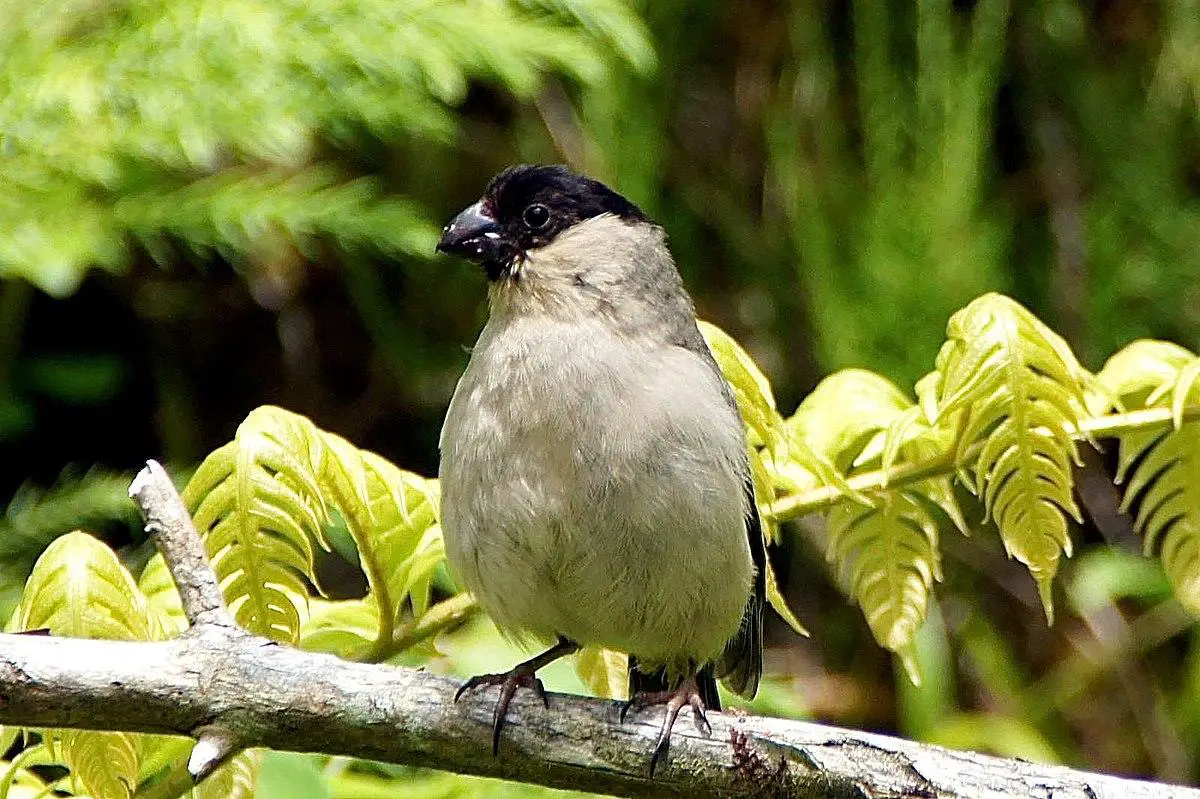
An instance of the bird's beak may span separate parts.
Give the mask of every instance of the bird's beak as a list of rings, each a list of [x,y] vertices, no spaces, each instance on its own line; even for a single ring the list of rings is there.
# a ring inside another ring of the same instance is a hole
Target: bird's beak
[[[496,220],[484,211],[480,202],[476,202],[462,211],[443,228],[441,239],[436,247],[437,251],[460,256],[477,261],[495,260],[503,250],[509,249],[503,242],[502,231]]]

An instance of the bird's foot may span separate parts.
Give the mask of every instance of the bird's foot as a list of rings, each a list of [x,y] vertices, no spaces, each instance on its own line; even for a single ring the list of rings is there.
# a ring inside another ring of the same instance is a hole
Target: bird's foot
[[[676,689],[671,691],[649,692],[637,694],[621,706],[620,719],[622,723],[630,710],[636,712],[648,707],[662,704],[666,704],[666,715],[649,766],[649,773],[652,778],[658,764],[665,756],[669,749],[672,730],[681,709],[686,706],[691,708],[693,720],[699,732],[706,737],[711,736],[712,730],[706,715],[706,708],[694,675],[685,679]]]
[[[456,703],[464,693],[480,686],[500,685],[500,694],[494,709],[493,718],[492,753],[494,758],[498,754],[501,732],[511,702],[518,688],[525,687],[533,690],[544,706],[548,708],[548,700],[542,681],[536,677],[536,671],[549,663],[577,650],[578,646],[572,642],[561,639],[555,646],[534,658],[519,664],[508,672],[475,676],[466,681],[455,693],[454,699]]]

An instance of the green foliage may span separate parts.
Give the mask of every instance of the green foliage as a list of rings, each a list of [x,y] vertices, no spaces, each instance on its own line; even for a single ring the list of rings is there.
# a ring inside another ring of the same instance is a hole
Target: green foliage
[[[352,658],[378,660],[395,655],[443,629],[438,624],[420,625],[440,610],[429,603],[434,575],[444,559],[437,519],[436,486],[313,426],[306,418],[267,406],[250,414],[231,442],[206,458],[183,491],[235,615],[245,628],[299,645]],[[178,634],[186,627],[175,588],[160,556],[153,557],[136,582],[109,547],[78,531],[55,539],[36,562],[8,629],[47,629],[55,635],[153,641]],[[43,730],[46,750],[70,770],[70,790],[102,799],[130,798],[141,781],[165,779],[188,755],[178,739],[120,733]],[[334,509],[340,512],[354,538],[371,589],[365,599],[332,601],[308,596],[315,585],[314,553]],[[196,799],[250,796],[255,779],[258,757],[250,752],[232,760],[195,791]]]
[[[128,500],[128,476],[93,469],[80,477],[65,473],[51,488],[43,490],[27,484],[15,494],[0,518],[0,618],[7,618],[17,599],[16,595],[34,561],[50,542],[65,531],[75,529],[95,529],[116,520],[123,525],[132,523],[137,515]]]
[[[148,606],[132,577],[108,547],[80,531],[57,538],[37,561],[9,627],[14,630],[48,629],[53,635],[124,640],[151,640]],[[62,730],[45,733],[51,751],[57,751],[63,764],[70,769],[74,791],[106,799],[132,797],[140,771],[143,737],[127,733]]]
[[[205,458],[182,494],[208,547],[214,570],[224,585],[237,621],[247,629],[291,643],[298,639],[306,591],[304,579],[313,580],[313,543],[322,541],[322,532],[329,513],[315,470],[311,452],[325,452],[319,432],[307,420],[266,407],[251,414],[239,427],[235,440]]]
[[[925,674],[922,710],[901,685],[897,725],[941,740],[991,745],[980,729],[1020,742],[1026,756],[1090,757],[1112,770],[1154,769],[1173,781],[1194,781],[1200,741],[1200,640],[1165,592],[1196,610],[1194,354],[1161,342],[1137,341],[1108,361],[1098,390],[1073,377],[1087,404],[1064,424],[1023,433],[1015,417],[1049,410],[999,396],[962,398],[972,409],[944,412],[941,371],[909,385],[930,366],[944,318],[982,292],[1007,289],[1053,324],[1090,366],[1131,340],[1152,336],[1196,344],[1200,216],[1196,176],[1200,86],[1197,0],[1081,5],[1074,0],[824,4],[625,3],[620,0],[511,0],[489,3],[361,0],[267,3],[250,0],[47,2],[5,3],[0,28],[0,276],[23,276],[58,296],[73,291],[85,269],[154,261],[170,271],[169,291],[143,279],[101,282],[109,311],[133,309],[141,326],[126,344],[95,353],[89,312],[47,301],[18,279],[0,284],[0,438],[11,485],[74,460],[128,464],[141,457],[152,424],[167,457],[192,463],[226,420],[211,410],[264,401],[253,389],[195,374],[161,331],[173,322],[211,347],[207,318],[242,323],[279,299],[270,290],[319,263],[322,280],[343,280],[378,353],[369,360],[334,336],[342,360],[311,358],[302,393],[324,417],[362,419],[354,435],[377,436],[399,406],[415,434],[401,457],[424,457],[474,315],[477,294],[456,290],[473,278],[428,264],[437,225],[503,163],[562,159],[612,183],[664,222],[689,289],[706,315],[730,324],[771,375],[771,384],[743,351],[710,337],[758,439],[750,455],[766,532],[781,552],[803,559],[784,520],[809,512],[804,529],[832,560],[875,637]],[[454,617],[447,599],[423,610],[439,547],[435,525],[416,533],[435,484],[379,474],[405,496],[387,501],[415,527],[357,552],[371,591],[363,600],[321,599],[308,572],[325,521],[362,502],[362,482],[317,486],[327,509],[304,543],[241,511],[237,558],[285,572],[286,586],[272,594],[242,585],[242,612],[311,647],[358,659],[443,659],[425,637]],[[122,477],[98,474],[19,494],[0,523],[0,618],[7,618],[37,553],[64,530],[91,529],[132,516]],[[1072,532],[1082,557],[1065,567],[1073,452],[1086,440],[1074,426],[1118,440],[1126,500],[1152,561],[1120,556]],[[1009,550],[1036,562],[1045,594],[1051,562],[1066,581],[1070,621],[1055,633],[990,607],[995,594],[1025,597],[991,558],[990,522],[967,543],[951,532],[988,512]],[[854,661],[853,680],[871,663],[830,591],[805,563],[784,586],[819,634],[826,664]],[[458,778],[350,769],[336,796],[396,794],[396,780],[439,796],[468,792]],[[158,557],[140,576],[152,637],[184,629],[176,593]],[[95,403],[129,444],[88,454],[60,423],[80,403]],[[279,319],[280,338],[300,316],[324,344],[345,310],[291,296]],[[366,403],[338,407],[348,363],[383,362]],[[858,363],[897,380],[903,391],[870,372],[837,371],[788,418],[773,398],[795,398],[820,374]],[[1157,699],[1123,722],[1121,693],[1147,676]],[[222,352],[223,370],[267,369],[258,339],[238,353]],[[235,303],[246,287],[209,290],[228,262],[246,276],[254,302]],[[1005,417],[967,441],[959,416],[979,409]],[[19,767],[14,795],[46,794],[44,775]],[[943,718],[953,695],[986,707],[988,717]],[[143,741],[143,771],[179,758],[167,747]],[[946,627],[937,626],[931,591],[944,559]],[[618,677],[585,665],[616,660],[597,651],[580,658],[596,689]],[[1173,629],[1177,638],[1141,673],[1137,660]],[[115,397],[137,379],[155,412]],[[1077,697],[1067,733],[1047,720]],[[81,340],[47,352],[44,329]],[[864,690],[887,695],[889,670],[880,668]],[[770,573],[771,603],[799,629]],[[1023,456],[1041,469],[1004,472]],[[142,348],[160,352],[148,373],[142,366]],[[1119,664],[1121,685],[1101,682]]]
[[[899,655],[910,678],[915,682],[921,678],[912,649],[914,636],[924,620],[934,580],[941,580],[939,525],[932,510],[939,507],[962,529],[966,529],[947,477],[933,477],[910,486],[838,504],[827,515],[827,558],[834,566],[846,590],[863,609],[877,642]],[[850,474],[891,465],[900,453],[913,460],[940,450],[933,429],[921,419],[918,407],[887,379],[864,370],[843,370],[825,378],[801,404],[788,422],[798,436]]]
[[[316,237],[392,253],[430,253],[436,230],[424,208],[410,197],[385,197],[378,181],[353,174],[336,154],[367,136],[390,142],[412,136],[433,146],[453,140],[457,126],[446,105],[462,101],[472,80],[489,81],[525,99],[534,95],[548,72],[591,84],[606,79],[609,47],[637,69],[648,69],[654,61],[644,28],[628,7],[619,2],[491,3],[365,0],[265,3],[254,0],[188,0],[167,5],[139,0],[95,4],[36,1],[8,7],[0,38],[6,68],[0,79],[0,117],[6,121],[0,139],[0,183],[8,187],[0,201],[0,276],[22,276],[55,295],[71,292],[88,267],[120,268],[128,262],[135,241],[162,260],[171,258],[171,240],[196,249],[214,249],[245,264],[271,263],[293,247],[308,248]]]
[[[444,559],[440,531],[436,524],[437,498],[435,485],[312,425],[307,419],[275,407],[262,407],[251,413],[238,429],[235,439],[206,458],[183,492],[238,621],[248,629],[289,642],[297,642],[309,611],[309,584],[315,586],[314,546],[325,545],[323,531],[336,507],[354,540],[370,588],[366,599],[323,604],[318,621],[310,623],[309,631],[326,630],[333,617],[373,633],[368,640],[342,640],[343,655],[379,659],[391,650],[395,628],[406,608],[419,617],[427,611],[435,569]],[[154,575],[155,585],[162,586],[162,578]]]
[[[840,476],[832,465],[820,458],[813,450],[790,434],[777,410],[769,382],[750,356],[726,333],[710,323],[700,321],[700,329],[731,388],[746,427],[756,500],[761,503],[770,496],[769,477],[771,469],[796,470],[813,480],[821,479],[840,484]],[[788,606],[777,585],[773,569],[768,559],[766,577],[768,602],[797,634],[808,635],[807,631]],[[778,542],[780,534],[771,517],[763,516],[763,532],[768,541]]]
[[[577,674],[586,687],[598,696],[606,698],[623,698],[627,695],[628,679],[627,658],[626,654],[600,648],[585,648],[576,655],[575,664]]]
[[[1037,583],[1048,619],[1052,618],[1051,584],[1061,554],[1072,554],[1064,512],[1081,522],[1080,512],[1072,497],[1071,462],[1077,458],[1070,432],[1078,429],[1088,377],[1064,341],[1018,304],[1000,295],[986,295],[950,318],[948,340],[937,356],[939,418],[959,426],[955,457],[960,470],[971,466],[975,478],[966,484],[983,500],[986,513],[996,522],[1008,553],[1028,566]],[[971,458],[967,451],[979,442],[983,448]]]
[[[746,421],[758,498],[770,538],[777,542],[787,509],[824,510],[827,557],[881,645],[894,652],[913,683],[920,681],[921,637],[935,582],[942,578],[940,531],[947,526],[969,530],[952,484],[956,480],[978,498],[984,521],[995,521],[1007,552],[1027,566],[1050,614],[1050,587],[1060,555],[1072,553],[1065,514],[1077,515],[1071,493],[1076,441],[1095,431],[1120,439],[1120,477],[1129,476],[1124,505],[1137,507],[1135,525],[1145,538],[1147,552],[1159,554],[1177,597],[1200,614],[1200,553],[1196,418],[1200,417],[1200,358],[1175,345],[1142,340],[1114,356],[1097,378],[1083,370],[1063,340],[1012,299],[986,294],[952,317],[935,372],[918,382],[916,403],[888,380],[864,370],[841,371],[824,380],[787,420],[778,413],[769,382],[740,345],[711,324],[703,327]],[[431,605],[433,582],[443,561],[437,483],[403,470],[284,409],[265,405],[249,414],[232,441],[206,457],[183,491],[231,607],[243,627],[284,641],[358,660],[387,659],[438,634],[445,619],[461,618],[461,597]],[[147,640],[175,635],[186,626],[162,558],[153,557],[136,583],[110,549],[82,532],[54,540],[35,565],[10,628],[48,628],[56,634]],[[104,799],[129,796],[141,780],[155,780],[184,754],[175,740],[117,733],[45,731],[46,750],[70,769],[71,788]],[[336,513],[353,541],[369,589],[364,599],[319,598],[314,558]],[[1010,730],[1015,752],[1049,752],[1039,730],[1011,718],[991,717],[982,725],[968,716],[932,714],[925,732],[950,743],[983,730]],[[575,661],[580,681],[600,696],[620,696],[626,681],[624,654],[588,648]],[[197,795],[250,795],[257,761],[235,760]],[[803,631],[774,588],[771,602],[796,629]],[[361,774],[349,781],[365,791],[370,778]],[[1104,415],[1114,402],[1124,413]]]
[[[1097,378],[1127,409],[1148,408],[1170,409],[1172,425],[1164,429],[1134,429],[1120,436],[1118,482],[1128,481],[1121,508],[1126,511],[1136,507],[1134,526],[1143,537],[1146,554],[1160,557],[1176,595],[1192,612],[1200,616],[1200,425],[1184,423],[1187,410],[1200,406],[1200,358],[1180,347],[1166,342],[1143,341],[1134,343],[1111,358]]]
[[[899,655],[912,680],[920,678],[912,645],[927,611],[933,583],[942,577],[939,538],[943,517],[965,533],[968,529],[951,484],[951,475],[980,500],[985,521],[994,520],[1008,554],[1025,564],[1034,578],[1048,618],[1052,618],[1051,587],[1060,556],[1072,553],[1066,517],[1080,518],[1072,494],[1076,441],[1095,428],[1121,439],[1122,476],[1137,462],[1124,504],[1140,503],[1135,524],[1146,540],[1147,552],[1158,552],[1182,603],[1194,608],[1200,595],[1200,560],[1194,520],[1200,509],[1200,497],[1192,496],[1195,453],[1200,450],[1192,425],[1181,425],[1198,414],[1197,358],[1181,348],[1157,342],[1137,342],[1114,357],[1097,378],[1081,367],[1066,343],[1019,304],[995,294],[982,296],[951,318],[935,372],[917,383],[918,405],[882,377],[860,370],[841,371],[822,382],[787,422],[798,438],[849,475],[842,483],[856,493],[828,491],[832,484],[777,497],[771,506],[779,519],[826,508],[828,553],[850,595],[860,604],[877,641]],[[1168,408],[1176,428],[1164,431],[1161,420],[1104,416],[1113,397],[1127,408]]]

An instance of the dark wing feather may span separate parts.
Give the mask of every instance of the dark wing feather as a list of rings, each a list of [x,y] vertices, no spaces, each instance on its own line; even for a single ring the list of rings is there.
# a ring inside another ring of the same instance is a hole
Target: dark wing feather
[[[766,600],[766,547],[754,493],[752,478],[747,477],[746,486],[748,506],[746,526],[750,549],[755,569],[753,588],[745,609],[740,629],[735,637],[729,641],[717,663],[717,676],[733,691],[743,697],[752,698],[755,694],[762,674],[764,611]]]

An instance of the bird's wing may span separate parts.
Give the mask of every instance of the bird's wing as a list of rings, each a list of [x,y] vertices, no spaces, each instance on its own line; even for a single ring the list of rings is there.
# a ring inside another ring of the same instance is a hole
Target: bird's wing
[[[764,612],[766,601],[766,544],[754,492],[753,478],[749,466],[748,458],[744,456],[742,467],[745,478],[746,532],[755,571],[752,593],[747,603],[739,631],[727,644],[716,665],[716,675],[735,693],[750,699],[756,693],[762,671]],[[699,355],[717,374],[727,402],[741,418],[733,393],[695,322],[691,322],[676,333],[676,344]]]
[[[766,601],[766,546],[754,493],[752,478],[748,476],[746,482],[748,507],[746,521],[746,529],[755,570],[753,589],[746,606],[739,631],[727,644],[717,663],[716,675],[734,692],[746,698],[752,698],[756,692],[762,672],[764,612]]]

